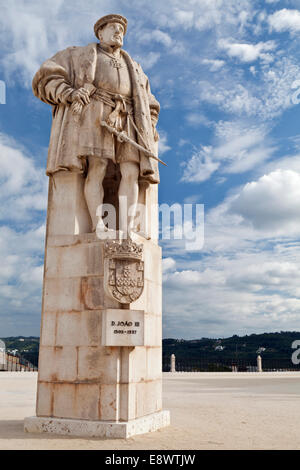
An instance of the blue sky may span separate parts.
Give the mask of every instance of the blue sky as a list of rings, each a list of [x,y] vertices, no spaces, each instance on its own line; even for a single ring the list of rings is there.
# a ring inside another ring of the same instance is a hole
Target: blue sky
[[[124,48],[140,63],[149,77],[153,92],[162,104],[159,126],[161,136],[160,153],[168,168],[161,167],[160,203],[198,202],[205,205],[205,244],[200,252],[188,252],[181,241],[163,241],[164,269],[164,337],[197,338],[205,336],[220,337],[235,334],[261,333],[265,331],[300,330],[300,239],[300,61],[299,52],[300,30],[300,0],[200,0],[144,1],[102,0],[43,0],[11,0],[7,2],[1,1],[1,26],[0,79],[6,82],[6,104],[0,104],[0,256],[0,299],[1,335],[39,335],[47,182],[45,171],[51,121],[51,109],[32,96],[31,81],[40,64],[59,50],[72,45],[84,45],[94,41],[93,25],[100,16],[114,12],[125,15],[129,22]]]

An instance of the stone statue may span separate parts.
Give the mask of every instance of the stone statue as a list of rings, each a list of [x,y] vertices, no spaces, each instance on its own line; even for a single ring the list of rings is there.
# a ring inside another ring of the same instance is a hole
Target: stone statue
[[[93,43],[83,47],[70,47],[58,53],[43,64],[33,79],[33,90],[36,97],[53,106],[53,121],[47,165],[47,174],[51,176],[61,171],[77,172],[85,175],[84,192],[88,209],[92,222],[92,231],[108,231],[97,211],[103,203],[104,195],[103,181],[110,161],[119,166],[121,178],[118,190],[118,199],[126,198],[127,208],[131,208],[130,214],[121,212],[119,230],[129,232],[134,229],[134,223],[140,183],[152,184],[159,183],[158,161],[156,154],[158,137],[156,126],[160,109],[159,103],[151,93],[148,79],[141,67],[122,49],[124,36],[127,28],[127,19],[120,15],[112,14],[101,18],[95,24],[94,31],[101,44]]]
[[[141,67],[121,48],[128,21],[120,15],[107,15],[96,22],[95,33],[100,42],[83,47],[72,47],[58,53],[42,65],[33,80],[33,89],[36,96],[53,107],[53,122],[48,156],[47,173],[50,177],[49,186],[42,307],[42,312],[36,416],[26,418],[24,426],[27,432],[41,432],[86,437],[128,438],[134,435],[154,431],[170,424],[169,412],[162,409],[162,255],[158,240],[158,188],[159,178],[157,150],[158,140],[156,125],[160,109],[159,104],[151,93],[148,80]],[[109,222],[103,214],[108,203],[119,216],[119,226],[110,232]]]

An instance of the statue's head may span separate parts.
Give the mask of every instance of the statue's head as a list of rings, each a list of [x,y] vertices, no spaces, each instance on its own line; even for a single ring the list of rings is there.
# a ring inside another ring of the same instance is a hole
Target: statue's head
[[[127,26],[127,19],[120,15],[111,14],[103,17],[98,20],[94,27],[94,29],[96,36],[100,41],[102,43],[113,47],[114,46],[121,47],[123,44],[124,35],[126,34]]]

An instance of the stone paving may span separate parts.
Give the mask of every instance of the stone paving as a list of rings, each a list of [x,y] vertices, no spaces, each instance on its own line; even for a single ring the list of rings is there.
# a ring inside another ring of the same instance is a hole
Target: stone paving
[[[171,426],[154,433],[138,436],[125,440],[83,439],[42,435],[24,434],[23,429],[23,419],[35,414],[35,396],[37,373],[2,373],[0,375],[0,449],[89,449],[130,450],[153,449],[175,450],[196,449],[300,449],[299,422],[300,373],[184,373],[164,374],[164,409],[169,409],[171,413]]]

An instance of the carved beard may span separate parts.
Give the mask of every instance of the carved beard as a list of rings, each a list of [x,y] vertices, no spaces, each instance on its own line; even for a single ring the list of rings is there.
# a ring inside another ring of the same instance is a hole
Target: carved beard
[[[110,47],[121,47],[123,44],[123,40],[121,36],[120,35],[117,39],[114,34],[112,36],[109,41],[109,42],[104,43],[102,35],[99,36],[100,43],[104,44]]]

